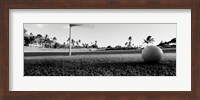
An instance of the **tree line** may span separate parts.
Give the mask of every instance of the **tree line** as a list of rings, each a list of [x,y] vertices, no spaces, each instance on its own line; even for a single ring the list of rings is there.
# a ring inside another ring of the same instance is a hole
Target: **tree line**
[[[70,38],[69,37],[66,41],[66,44],[65,42],[62,44],[61,44],[57,42],[57,38],[56,37],[50,38],[47,34],[44,36],[40,35],[42,34],[33,35],[33,33],[27,34],[27,30],[25,28],[24,30],[24,46],[30,46],[28,47],[35,46],[41,48],[69,48],[69,42]],[[94,41],[94,43],[91,42],[91,44],[86,43],[82,43],[80,39],[79,40],[71,39],[71,47],[74,48],[98,48],[97,41]]]
[[[69,42],[70,38],[69,38],[62,44],[58,43],[56,37],[50,38],[49,37],[47,34],[44,36],[40,35],[42,34],[37,34],[36,36],[31,33],[29,34],[27,34],[27,30],[25,28],[24,30],[24,46],[29,46],[29,47],[36,44],[38,46],[36,47],[45,48],[69,48]],[[143,48],[142,45],[136,46],[132,43],[132,36],[129,36],[123,47],[119,45],[118,45],[114,47],[110,46],[110,45],[106,47],[106,50],[112,50],[129,49],[138,49]],[[83,42],[79,39],[80,40],[71,39],[71,47],[74,48],[98,48],[97,41],[91,42],[90,44],[88,43],[81,43]],[[172,39],[164,42],[162,41],[156,46],[158,46],[162,48],[175,48],[176,46],[176,38],[174,38]],[[154,38],[151,36],[147,36],[147,38],[143,40],[143,44],[147,44],[148,45],[155,42]]]
[[[114,47],[110,46],[110,45],[106,47],[106,50],[119,50],[134,49],[142,49],[143,48],[142,45],[136,46],[132,43],[132,36],[130,36],[129,35],[128,40],[129,41],[125,42],[125,46],[123,47],[119,45],[118,45]],[[162,48],[175,48],[176,46],[176,38],[173,38],[169,41],[164,41],[166,42],[161,41],[157,46],[161,47]],[[148,36],[146,37],[148,38],[144,39],[143,44],[149,45],[150,44],[154,43],[155,41],[153,37],[152,36]]]

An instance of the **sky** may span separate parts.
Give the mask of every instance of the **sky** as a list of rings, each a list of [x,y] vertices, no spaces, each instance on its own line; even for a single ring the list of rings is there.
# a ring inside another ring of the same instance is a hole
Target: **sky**
[[[113,46],[113,47],[118,45],[123,46],[125,46],[125,42],[128,42],[128,37],[132,35],[132,43],[136,46],[143,45],[144,39],[145,39],[149,36],[153,37],[155,41],[153,44],[156,45],[160,43],[162,41],[170,41],[171,39],[176,37],[177,31],[177,24],[174,23],[170,24],[169,23],[165,24],[141,24],[143,23],[136,24],[138,23],[130,24],[111,24],[107,23],[109,24],[81,24],[81,26],[76,26],[71,28],[71,38],[76,40],[76,41],[80,39],[82,43],[86,43],[90,44],[95,42],[96,40],[99,47],[106,47],[109,45]],[[24,28],[27,29],[27,34],[33,33],[31,34],[35,35],[40,34],[43,36],[48,35],[50,39],[51,38],[56,37],[58,42],[62,44],[65,42],[65,44],[69,36],[69,24],[30,24],[26,23],[25,25],[24,23]]]

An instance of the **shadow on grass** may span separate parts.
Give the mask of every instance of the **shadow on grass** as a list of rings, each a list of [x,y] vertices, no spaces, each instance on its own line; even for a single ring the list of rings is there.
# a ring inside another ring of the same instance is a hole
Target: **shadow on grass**
[[[71,62],[62,62],[58,63],[53,61],[41,61],[36,63],[32,63],[28,62],[25,61],[24,66],[24,76],[175,76],[176,74],[176,61],[163,61],[158,63],[154,63],[134,62],[120,62],[112,63],[114,62],[92,63],[85,63],[81,62],[77,63]]]

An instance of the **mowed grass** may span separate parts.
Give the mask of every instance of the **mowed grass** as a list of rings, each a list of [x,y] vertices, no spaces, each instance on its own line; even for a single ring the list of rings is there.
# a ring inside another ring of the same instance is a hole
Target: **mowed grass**
[[[176,53],[164,53],[163,58],[163,60],[158,63],[147,63],[143,62],[140,52],[136,54],[112,54],[90,55],[77,55],[69,57],[70,56],[43,56],[25,57],[24,60],[24,75],[27,76],[175,76],[176,74]]]

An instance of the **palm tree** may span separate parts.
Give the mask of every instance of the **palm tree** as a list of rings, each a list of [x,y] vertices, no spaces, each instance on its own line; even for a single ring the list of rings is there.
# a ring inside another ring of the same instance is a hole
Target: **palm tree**
[[[70,39],[69,37],[67,40],[67,43]]]
[[[68,43],[70,40],[70,36],[67,40],[67,44],[69,47],[69,43]]]
[[[97,45],[97,41],[95,41],[95,45]]]
[[[128,44],[128,42],[125,42],[125,46],[129,45]]]
[[[71,46],[72,44],[73,48],[76,42],[74,39],[71,39]],[[67,42],[69,42],[70,40],[70,36],[67,40]],[[67,43],[69,45],[70,47],[70,43]]]
[[[132,37],[131,36],[127,39],[130,41],[132,41]]]
[[[148,46],[149,43],[153,43],[155,41],[153,37],[152,39],[152,36],[148,36],[146,39],[145,38],[143,43],[146,43]]]
[[[79,41],[76,41],[76,45],[78,48],[79,44]]]
[[[131,36],[127,39],[129,40],[128,45],[129,46],[131,46],[132,37]]]
[[[69,37],[67,40],[67,44],[70,40],[70,39]]]
[[[75,44],[75,40],[73,39],[71,39],[72,46],[76,45]]]
[[[50,37],[46,34],[45,36],[45,40],[48,40],[49,38]]]

